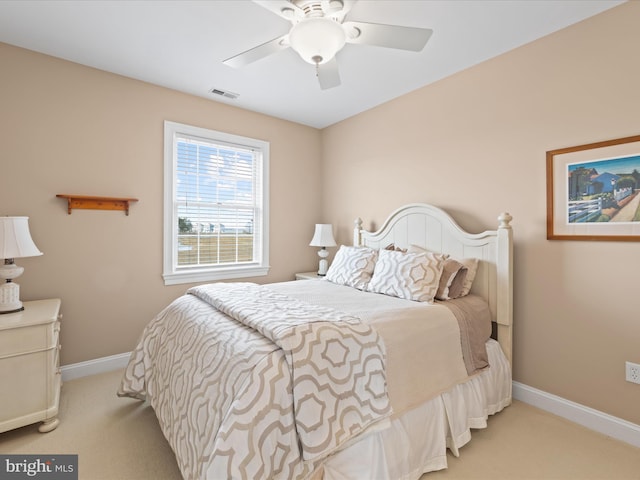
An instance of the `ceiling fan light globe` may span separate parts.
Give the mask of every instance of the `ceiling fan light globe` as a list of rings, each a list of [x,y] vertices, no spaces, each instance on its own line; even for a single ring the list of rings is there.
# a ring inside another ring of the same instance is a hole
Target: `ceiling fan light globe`
[[[338,23],[332,19],[321,17],[315,18],[306,18],[294,25],[289,34],[289,41],[292,48],[308,63],[316,65],[325,63],[333,59],[337,52],[341,50],[344,46],[346,41],[346,36],[343,27]]]

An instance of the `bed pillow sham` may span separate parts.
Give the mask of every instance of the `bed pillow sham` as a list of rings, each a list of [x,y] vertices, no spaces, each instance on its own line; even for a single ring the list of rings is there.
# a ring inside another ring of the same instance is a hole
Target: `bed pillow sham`
[[[474,280],[478,269],[479,260],[476,258],[468,258],[459,260],[467,269],[466,277],[465,277],[463,286],[460,295],[452,298],[459,298],[469,294]]]
[[[436,254],[444,256],[446,260],[439,286],[436,298],[440,300],[449,300],[462,297],[468,295],[470,291],[477,272],[478,264],[478,258],[455,259],[446,254]],[[410,252],[431,252],[423,247],[415,245],[411,245],[408,250]]]
[[[426,248],[413,244],[411,244],[407,250],[407,252],[412,253],[430,253],[443,258],[444,259],[451,257],[447,254],[441,253],[426,249]]]
[[[436,294],[436,299],[441,300],[448,300],[461,297],[464,290],[465,282],[468,271],[468,268],[461,263],[454,259],[449,258],[444,261],[443,272],[440,278],[438,290]]]
[[[395,246],[395,244],[393,242],[385,247],[386,250],[391,250],[396,251],[407,252],[407,249],[405,249]]]
[[[378,251],[374,249],[366,247],[359,247],[342,245],[337,252],[331,265],[328,270],[325,278],[333,283],[353,287],[362,290],[366,290],[372,276],[378,255]]]
[[[443,268],[444,261],[441,256],[430,253],[406,253],[399,251],[382,249],[378,252],[378,257],[372,277],[367,288],[369,292],[378,293],[410,300],[432,303],[438,290],[439,281]]]

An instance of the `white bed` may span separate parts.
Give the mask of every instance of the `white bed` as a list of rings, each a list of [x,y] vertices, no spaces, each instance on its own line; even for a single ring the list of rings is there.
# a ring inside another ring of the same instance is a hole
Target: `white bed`
[[[370,435],[329,459],[317,478],[328,480],[371,478],[379,480],[402,480],[417,479],[426,472],[447,468],[446,449],[458,457],[460,448],[471,440],[471,429],[486,428],[488,416],[500,411],[511,403],[512,320],[513,244],[510,214],[504,213],[499,216],[498,229],[476,234],[466,232],[443,210],[429,204],[409,204],[394,211],[376,232],[363,230],[361,218],[355,221],[353,244],[384,248],[391,244],[401,247],[420,245],[432,251],[448,254],[458,258],[474,257],[480,260],[472,292],[482,296],[489,304],[497,338],[487,342],[490,368],[478,375],[391,421],[390,428]]]
[[[119,394],[149,400],[186,479],[257,478],[306,478],[333,480],[373,478],[381,480],[417,479],[425,472],[446,468],[447,447],[457,456],[459,448],[470,440],[470,428],[485,428],[487,417],[511,403],[512,237],[509,214],[501,214],[498,230],[475,234],[465,233],[443,210],[424,204],[412,204],[396,210],[377,232],[366,232],[357,219],[353,243],[363,251],[415,245],[460,259],[477,258],[479,262],[471,293],[463,302],[485,299],[487,316],[497,325],[498,340],[486,341],[489,367],[473,371],[461,346],[463,325],[450,311],[453,302],[417,302],[361,291],[326,280],[289,282],[269,285],[217,284],[196,287],[170,305],[147,326],[125,372]],[[298,320],[303,317],[312,317],[311,324]]]
[[[353,245],[364,245],[376,248],[383,248],[392,243],[398,246],[419,245],[433,251],[448,254],[456,258],[479,258],[480,264],[471,291],[483,297],[489,304],[492,315],[492,320],[497,326],[497,339],[508,361],[512,360],[513,280],[513,238],[510,223],[513,217],[508,213],[503,213],[498,216],[498,229],[475,234],[464,231],[449,214],[437,207],[426,204],[409,204],[394,211],[376,232],[369,232],[363,229],[361,219],[355,220]]]

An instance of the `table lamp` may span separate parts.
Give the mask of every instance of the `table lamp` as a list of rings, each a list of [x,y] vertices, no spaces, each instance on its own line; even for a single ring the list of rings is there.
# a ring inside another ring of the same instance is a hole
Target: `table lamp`
[[[0,287],[0,314],[17,312],[24,309],[19,294],[19,285],[12,281],[23,273],[24,268],[15,265],[14,258],[37,256],[42,255],[31,238],[28,223],[28,217],[0,217],[0,259],[4,259],[4,265],[0,265],[0,278],[7,280]]]
[[[325,276],[328,268],[328,263],[327,259],[328,253],[326,247],[331,247],[336,246],[332,231],[332,224],[315,224],[315,233],[309,245],[311,246],[322,247],[318,252],[318,256],[320,257],[318,273],[319,276]]]

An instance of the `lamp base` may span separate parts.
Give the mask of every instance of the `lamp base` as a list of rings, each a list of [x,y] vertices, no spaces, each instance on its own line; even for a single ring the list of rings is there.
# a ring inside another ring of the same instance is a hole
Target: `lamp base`
[[[19,291],[20,289],[18,284],[10,281],[8,281],[0,286],[0,314],[14,313],[24,309],[23,305],[19,298]]]
[[[319,263],[318,276],[325,276],[327,272],[328,268],[328,264],[327,257],[329,253],[324,246],[323,248],[319,250],[318,254],[320,258]]]

